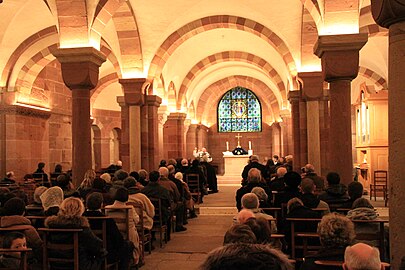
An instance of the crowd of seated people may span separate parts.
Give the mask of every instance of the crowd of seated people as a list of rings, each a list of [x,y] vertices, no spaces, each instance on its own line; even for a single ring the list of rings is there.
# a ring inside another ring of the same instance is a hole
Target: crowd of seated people
[[[197,217],[194,207],[194,203],[202,203],[202,196],[198,198],[192,195],[185,180],[188,174],[198,174],[200,178],[200,189],[203,196],[207,194],[207,185],[206,166],[201,166],[198,160],[190,162],[182,159],[168,161],[166,166],[162,166],[156,171],[148,172],[144,170],[128,172],[122,169],[122,164],[118,163],[101,172],[96,172],[90,169],[83,176],[83,180],[76,187],[73,183],[71,172],[64,172],[61,165],[57,164],[49,177],[45,170],[45,163],[39,162],[38,167],[32,175],[42,175],[42,181],[34,181],[35,177],[26,177],[19,187],[14,172],[8,172],[0,184],[4,184],[0,188],[0,228],[8,228],[11,232],[22,233],[23,237],[10,234],[11,240],[6,241],[4,247],[11,248],[16,246],[13,241],[27,243],[17,245],[32,249],[30,264],[42,264],[43,239],[38,229],[42,228],[81,229],[79,236],[79,253],[80,269],[99,269],[106,258],[108,263],[118,262],[120,269],[126,269],[130,266],[138,267],[144,265],[144,258],[141,258],[140,235],[138,235],[140,219],[141,214],[144,233],[152,232],[153,240],[157,240],[154,233],[155,206],[151,199],[160,199],[163,217],[163,223],[168,227],[166,240],[170,240],[172,220],[176,221],[174,231],[178,232],[186,230],[187,219]],[[107,245],[105,250],[101,239],[93,233],[92,229],[99,231],[102,223],[93,217],[109,217],[107,224]],[[0,255],[0,263],[6,265],[7,261],[18,262],[18,257],[11,253]],[[46,240],[61,243],[67,241],[68,235],[58,235]],[[24,192],[25,187],[36,185],[36,190]],[[17,184],[17,191],[8,188],[8,184]],[[125,222],[126,214],[128,208],[128,229]],[[63,259],[70,254],[56,254]],[[70,268],[67,263],[61,263],[61,267]],[[152,242],[151,250],[155,249]],[[129,203],[136,203],[135,207]]]

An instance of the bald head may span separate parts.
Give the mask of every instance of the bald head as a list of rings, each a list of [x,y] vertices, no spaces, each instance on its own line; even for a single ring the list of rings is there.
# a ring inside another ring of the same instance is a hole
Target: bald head
[[[250,218],[255,218],[255,216],[253,212],[249,210],[245,209],[243,209],[239,212],[238,217],[238,222],[241,224],[247,223],[245,222]]]
[[[159,171],[160,175],[165,177],[167,178],[169,174],[169,170],[165,167],[160,167],[158,171]]]
[[[359,243],[350,247],[349,245],[346,249],[344,257],[345,261],[343,267],[346,270],[377,270],[384,269],[381,264],[379,250],[376,248],[363,243]]]
[[[287,169],[284,167],[279,167],[276,172],[278,178],[285,177],[283,176],[287,173]]]

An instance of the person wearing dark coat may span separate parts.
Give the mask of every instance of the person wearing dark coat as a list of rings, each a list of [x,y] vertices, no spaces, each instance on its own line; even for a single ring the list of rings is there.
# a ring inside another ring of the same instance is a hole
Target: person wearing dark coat
[[[146,195],[149,199],[153,198],[157,199],[161,199],[162,221],[168,226],[167,233],[167,239],[170,240],[171,223],[170,220],[171,216],[170,209],[172,202],[171,196],[169,191],[158,183],[160,177],[160,173],[157,171],[152,171],[149,175],[149,181],[148,185],[143,188],[141,192]],[[155,207],[156,209],[156,204]]]
[[[344,254],[346,247],[354,243],[353,242],[355,237],[354,225],[348,218],[335,213],[332,213],[324,216],[319,224],[317,232],[320,236],[321,248],[316,254],[312,255],[306,256],[303,264],[299,270],[321,270],[325,269],[324,266],[315,265],[316,260],[344,261]],[[332,270],[342,269],[341,266],[335,268],[329,267],[327,268]]]
[[[42,175],[43,179],[44,184],[45,183],[48,183],[48,176],[45,172],[44,170],[45,164],[44,162],[42,162],[38,163],[38,165],[37,170],[32,174],[37,175]]]
[[[201,196],[200,197],[200,203],[204,202],[203,201],[203,197],[206,193],[205,185],[206,183],[206,177],[200,167],[200,162],[196,159],[194,160],[193,160],[191,165],[186,172],[184,176],[186,177],[184,177],[187,181],[187,175],[190,174],[198,174],[199,176],[199,184]]]
[[[323,208],[327,209],[323,212],[324,215],[330,213],[330,211],[329,207],[327,203],[321,200],[314,194],[316,189],[316,187],[312,179],[308,178],[304,178],[301,182],[301,191],[302,193],[299,197],[302,201],[304,205],[305,206],[309,208]]]
[[[257,168],[253,168],[249,170],[247,180],[248,181],[247,185],[243,186],[237,190],[236,195],[236,205],[239,212],[242,208],[241,200],[243,196],[244,195],[251,192],[254,187],[262,187],[268,196],[269,200],[271,199],[271,191],[267,184],[263,182],[261,182],[261,172]],[[267,203],[270,204],[270,201]]]
[[[334,172],[330,172],[329,174],[328,172],[327,178],[328,186],[324,192],[320,193],[318,197],[330,205],[330,208],[332,203],[336,207],[334,208],[339,208],[343,206],[350,199],[347,191],[347,187],[343,184],[340,183],[340,177],[338,173]]]
[[[271,190],[279,192],[284,190],[285,186],[284,176],[287,172],[287,169],[284,167],[278,167],[275,179],[274,179],[268,184]]]
[[[110,218],[106,220],[106,225],[107,249],[108,253],[107,258],[107,262],[110,264],[119,261],[119,269],[121,270],[128,269],[129,264],[132,253],[129,242],[124,240],[122,235],[119,230],[114,220]],[[87,196],[86,202],[87,210],[83,214],[83,216],[88,217],[106,217],[106,215],[101,212],[101,208],[103,203],[103,195],[98,192],[93,192]],[[96,230],[102,230],[102,220],[91,220],[90,218],[89,222],[91,229]]]
[[[316,190],[319,191],[323,191],[325,186],[323,177],[316,174],[315,171],[315,167],[311,164],[306,164],[302,169],[302,177],[304,178],[308,178],[312,179],[316,187]]]
[[[294,172],[287,172],[284,176],[285,185],[286,185],[283,191],[284,192],[277,193],[275,197],[274,207],[281,207],[281,205],[286,203],[291,199],[297,197],[301,195],[300,191],[298,187],[300,185],[301,181],[301,177],[298,173]]]
[[[0,183],[3,184],[15,184],[15,175],[13,171],[11,171],[6,173],[6,177],[1,180]]]
[[[45,226],[49,228],[62,229],[82,229],[83,231],[79,233],[79,268],[91,270],[100,269],[104,258],[107,254],[106,250],[104,250],[102,240],[95,236],[91,230],[87,218],[82,216],[85,209],[81,200],[77,198],[71,197],[64,200],[60,206],[60,209],[57,216],[48,217],[45,221]],[[50,235],[49,241],[55,243],[67,243],[72,240],[70,235],[65,233],[55,234]],[[73,266],[69,263],[58,263],[54,262],[50,265],[60,269],[73,269]],[[53,254],[61,258],[65,258],[69,255],[65,252],[61,252],[58,254]]]
[[[208,162],[203,158],[203,161],[201,162],[201,166],[205,167],[207,174],[207,183],[209,188],[212,193],[216,193],[218,192],[217,179],[215,168]]]
[[[259,159],[257,155],[251,155],[250,158],[249,162],[244,168],[242,174],[243,181],[246,182],[246,181],[248,177],[248,173],[250,169],[255,168],[259,170],[263,179],[267,179],[268,177],[266,166],[260,163],[259,164]]]

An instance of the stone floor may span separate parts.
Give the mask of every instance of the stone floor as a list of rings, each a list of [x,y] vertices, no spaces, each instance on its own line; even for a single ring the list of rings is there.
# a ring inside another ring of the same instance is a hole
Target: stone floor
[[[227,183],[219,187],[219,193],[213,194],[204,197],[204,203],[197,206],[200,213],[198,218],[189,220],[189,224],[186,226],[188,230],[184,232],[180,232],[172,234],[172,240],[159,249],[159,243],[155,241],[154,245],[156,248],[151,255],[146,254],[145,261],[145,265],[140,269],[147,270],[167,270],[171,269],[182,270],[188,270],[197,269],[204,259],[209,251],[221,245],[222,245],[223,237],[226,231],[232,223],[232,217],[237,211],[235,205],[235,192],[241,186]],[[388,208],[384,207],[383,199],[378,197],[376,202],[371,201],[376,208],[381,217],[388,217]]]

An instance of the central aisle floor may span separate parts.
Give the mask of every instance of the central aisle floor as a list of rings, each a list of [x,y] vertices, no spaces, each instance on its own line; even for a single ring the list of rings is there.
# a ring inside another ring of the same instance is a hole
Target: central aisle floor
[[[223,236],[232,223],[233,212],[236,212],[235,201],[235,194],[237,187],[223,187],[219,186],[219,193],[209,195],[204,197],[204,203],[200,205],[202,214],[199,215],[198,218],[190,219],[185,232],[179,232],[171,234],[171,240],[161,249],[158,241],[154,241],[155,250],[153,250],[151,256],[146,252],[145,263],[141,270],[167,270],[171,269],[180,270],[185,270],[198,269],[199,265],[204,261],[208,252],[217,247],[221,246],[223,241]]]

